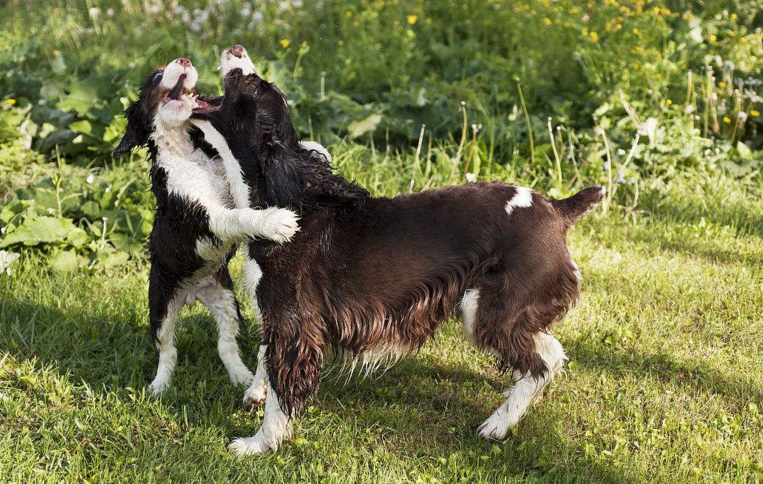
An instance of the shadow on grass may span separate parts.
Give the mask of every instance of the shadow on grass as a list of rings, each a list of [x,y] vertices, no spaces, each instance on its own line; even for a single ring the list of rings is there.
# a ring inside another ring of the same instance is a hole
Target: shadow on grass
[[[672,383],[679,387],[690,387],[692,393],[698,391],[709,395],[718,394],[732,399],[743,405],[752,400],[763,401],[763,388],[751,381],[729,378],[716,369],[706,364],[690,362],[681,362],[668,355],[662,354],[649,355],[628,353],[622,350],[615,350],[587,339],[565,341],[565,349],[569,357],[579,365],[591,369],[605,369],[616,374],[634,374],[642,377],[647,374],[666,383]]]
[[[518,432],[497,448],[477,437],[474,430],[500,403],[498,395],[506,383],[487,377],[487,392],[496,396],[479,399],[476,392],[461,390],[485,385],[485,379],[467,368],[428,361],[421,357],[408,358],[380,377],[364,379],[353,378],[348,383],[329,377],[323,381],[316,405],[318,413],[328,411],[336,415],[339,425],[358,423],[364,428],[381,427],[385,437],[383,445],[404,461],[421,455],[446,456],[458,453],[491,482],[512,477],[529,481],[635,483],[645,479],[636,471],[617,470],[598,460],[587,456],[580,444],[567,438],[552,421],[534,421],[532,411]],[[0,320],[0,350],[11,354],[20,360],[37,359],[37,366],[48,366],[74,383],[85,382],[95,391],[123,395],[126,387],[141,388],[149,382],[155,369],[156,358],[147,328],[137,324],[137,315],[102,312],[70,314],[26,301],[6,298],[0,301],[0,314],[16,316]],[[175,412],[182,413],[187,425],[184,432],[192,432],[194,428],[216,428],[230,437],[246,434],[250,429],[232,429],[231,416],[240,409],[240,391],[232,389],[216,353],[215,334],[211,317],[195,313],[192,317],[184,316],[185,329],[178,334],[179,363],[172,389],[163,400]],[[286,445],[280,452],[297,456],[301,461],[320,460],[327,456],[300,453],[296,446]],[[253,361],[253,348],[247,348],[245,361]],[[365,445],[374,447],[377,443],[372,435]],[[199,463],[191,461],[182,466],[192,468]],[[257,428],[253,415],[251,432]]]

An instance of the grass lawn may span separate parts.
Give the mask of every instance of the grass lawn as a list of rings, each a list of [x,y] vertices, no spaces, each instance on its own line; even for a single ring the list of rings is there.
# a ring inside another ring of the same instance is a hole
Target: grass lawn
[[[325,377],[315,404],[297,423],[295,439],[274,454],[237,460],[224,450],[231,437],[253,435],[262,421],[263,412],[242,410],[242,390],[232,388],[217,355],[213,320],[200,305],[184,313],[178,337],[179,363],[171,390],[161,399],[152,399],[144,390],[155,370],[156,357],[148,332],[145,263],[133,263],[108,272],[55,273],[29,255],[14,265],[14,275],[0,277],[0,482],[7,482],[582,482],[759,482],[763,480],[763,379],[759,362],[763,349],[763,202],[733,182],[714,179],[683,182],[644,192],[636,221],[596,212],[570,232],[571,247],[585,279],[581,303],[556,331],[570,358],[567,370],[503,445],[478,439],[474,429],[498,406],[507,380],[496,372],[489,359],[467,343],[456,320],[446,323],[435,340],[382,375],[348,380],[336,370]],[[255,365],[256,325],[246,304],[250,328],[241,339],[246,361]]]

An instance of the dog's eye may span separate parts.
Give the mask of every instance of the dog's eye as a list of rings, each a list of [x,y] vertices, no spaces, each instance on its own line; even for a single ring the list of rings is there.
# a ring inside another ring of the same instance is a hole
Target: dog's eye
[[[153,82],[155,82],[163,77],[163,72],[158,72],[154,77],[152,81]]]

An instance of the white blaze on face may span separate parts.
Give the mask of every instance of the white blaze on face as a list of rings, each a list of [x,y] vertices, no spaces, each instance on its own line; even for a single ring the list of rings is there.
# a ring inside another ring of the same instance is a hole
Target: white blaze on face
[[[160,105],[158,111],[158,119],[164,126],[176,126],[185,122],[192,116],[193,109],[196,105],[196,97],[189,94],[183,94],[176,100],[163,100]],[[193,66],[182,66],[177,59],[165,68],[161,83],[161,87],[167,89],[173,89],[182,75],[186,76],[183,82],[184,88],[189,89],[194,88],[198,79],[198,74],[196,70]]]
[[[227,50],[222,53],[221,60],[221,69],[224,76],[228,74],[232,70],[237,69],[241,69],[244,75],[249,75],[255,73],[255,67],[248,54],[245,49],[241,58],[234,56],[230,51]]]

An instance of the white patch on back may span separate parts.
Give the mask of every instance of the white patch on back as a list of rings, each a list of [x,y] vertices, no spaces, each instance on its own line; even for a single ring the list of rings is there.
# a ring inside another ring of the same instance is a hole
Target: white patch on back
[[[507,203],[505,209],[508,215],[511,215],[515,208],[526,208],[532,206],[532,195],[533,193],[531,189],[526,187],[515,187],[516,191],[515,195]]]

